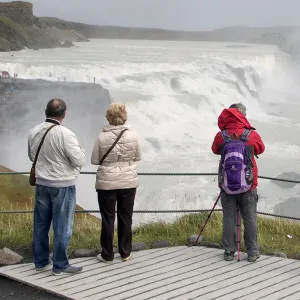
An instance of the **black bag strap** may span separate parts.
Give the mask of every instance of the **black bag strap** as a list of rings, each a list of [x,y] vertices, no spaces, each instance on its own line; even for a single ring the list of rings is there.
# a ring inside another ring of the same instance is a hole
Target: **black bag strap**
[[[101,165],[107,156],[112,150],[115,146],[125,131],[129,129],[125,129],[122,131],[121,132],[112,145],[108,150],[103,157],[100,162],[100,166]]]
[[[37,163],[38,156],[42,146],[45,138],[48,133],[53,127],[57,126],[57,124],[55,124],[53,125],[48,128],[43,136],[38,148],[37,151],[34,162],[32,167],[35,168],[36,163]]]

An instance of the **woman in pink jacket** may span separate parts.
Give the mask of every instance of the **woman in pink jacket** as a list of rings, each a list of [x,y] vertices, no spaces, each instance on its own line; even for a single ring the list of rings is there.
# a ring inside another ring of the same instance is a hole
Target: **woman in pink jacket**
[[[135,196],[138,185],[138,180],[135,161],[141,161],[141,151],[137,134],[126,125],[127,117],[126,106],[123,104],[111,104],[108,109],[106,115],[109,125],[104,126],[103,130],[97,138],[92,152],[91,163],[99,166],[97,171],[95,188],[98,194],[98,199],[102,221],[101,236],[100,242],[102,247],[102,252],[97,257],[98,260],[104,262],[112,262],[114,257],[113,245],[115,212],[115,207],[117,203],[118,233],[118,246],[121,257],[125,261],[131,258],[132,253],[132,219]]]

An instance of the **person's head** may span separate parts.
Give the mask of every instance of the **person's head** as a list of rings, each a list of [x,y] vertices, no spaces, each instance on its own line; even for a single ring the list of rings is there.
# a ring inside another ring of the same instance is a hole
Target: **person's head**
[[[229,108],[235,108],[239,110],[242,114],[246,116],[246,109],[245,105],[244,105],[241,103],[234,103],[236,104],[232,104]]]
[[[107,110],[106,114],[106,118],[108,121],[110,125],[118,126],[119,125],[124,125],[127,120],[127,113],[125,104],[122,104],[112,103]]]
[[[45,112],[46,118],[50,118],[55,119],[59,121],[63,120],[65,116],[66,112],[66,106],[65,102],[61,99],[57,98],[53,98],[55,99],[51,99],[48,103]]]

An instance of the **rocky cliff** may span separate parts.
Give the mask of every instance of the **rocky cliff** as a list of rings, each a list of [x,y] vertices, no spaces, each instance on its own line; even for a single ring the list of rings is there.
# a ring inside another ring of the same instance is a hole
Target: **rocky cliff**
[[[33,7],[32,3],[20,1],[15,1],[13,2],[5,2],[0,3],[0,15],[8,18],[17,23],[26,25],[30,26],[39,24],[39,22],[38,18],[33,15]]]
[[[160,40],[179,40],[202,41],[244,42],[249,43],[275,44],[281,49],[289,53],[298,52],[300,37],[300,32],[299,27],[289,27],[285,26],[279,27],[262,28],[236,27],[226,27],[210,31],[194,32],[158,29],[152,28],[133,28],[110,26],[98,26],[66,21],[55,18],[46,17],[40,18],[33,15],[33,6],[30,2],[17,1],[6,3],[0,2],[0,51],[5,51],[20,50],[26,47],[32,49],[51,48],[73,46],[72,42],[79,42],[86,41],[90,38],[133,39]],[[292,47],[296,43],[297,47]]]
[[[87,39],[80,33],[72,29],[70,25],[63,28],[52,24],[47,24],[47,22],[41,22],[39,18],[33,15],[33,6],[30,2],[16,1],[12,2],[0,2],[0,51],[15,51],[24,49],[25,47],[33,49],[50,48],[73,46],[71,42],[78,41],[86,41]]]
[[[43,80],[25,80],[14,78],[3,78],[0,82],[0,138],[1,142],[0,153],[0,165],[5,165],[10,168],[21,169],[26,169],[30,166],[25,149],[27,136],[30,129],[44,120],[44,112],[47,102],[54,97],[59,97],[65,100],[67,105],[67,116],[63,124],[75,132],[82,146],[86,149],[87,153],[91,153],[94,141],[101,130],[106,121],[105,114],[107,108],[111,102],[109,91],[96,84],[61,82],[51,82]],[[12,86],[13,92],[10,91]]]

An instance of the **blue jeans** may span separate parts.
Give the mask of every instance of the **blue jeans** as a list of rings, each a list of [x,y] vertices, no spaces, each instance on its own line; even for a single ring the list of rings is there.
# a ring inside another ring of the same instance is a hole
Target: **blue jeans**
[[[36,187],[36,194],[34,214],[33,254],[34,258],[34,263],[37,268],[46,266],[49,262],[49,256],[50,252],[49,245],[49,232],[51,221],[53,222],[54,238],[53,261],[53,271],[62,270],[66,269],[69,265],[67,250],[72,232],[74,213],[76,205],[76,187],[74,186],[59,188],[49,187],[38,185]]]

